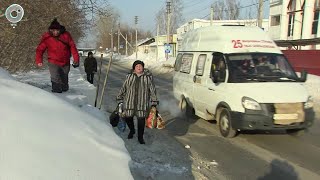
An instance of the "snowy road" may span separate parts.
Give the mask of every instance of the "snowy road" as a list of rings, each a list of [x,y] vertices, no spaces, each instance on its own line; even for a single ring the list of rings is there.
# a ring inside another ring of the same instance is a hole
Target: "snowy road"
[[[172,78],[170,74],[155,74],[155,81],[160,97],[160,110],[167,121],[167,125],[166,129],[161,131],[149,130],[146,133],[146,147],[137,146],[136,142],[126,140],[126,134],[118,134],[124,139],[129,152],[136,163],[134,167],[146,165],[145,169],[148,170],[148,163],[156,161],[159,167],[160,171],[151,173],[149,177],[157,179],[173,179],[215,179],[320,179],[320,132],[319,117],[309,132],[301,137],[293,137],[282,133],[256,132],[248,132],[233,139],[226,139],[221,137],[215,124],[196,118],[190,118],[187,120],[178,117],[178,110],[173,99],[172,92]],[[115,107],[115,97],[129,68],[122,64],[113,64],[106,92],[106,97],[104,103],[109,105],[104,108],[110,111]],[[139,174],[134,174],[135,179],[144,179],[146,172]],[[145,151],[145,157],[139,157],[137,151]],[[172,173],[167,174],[160,172],[168,171],[173,168]],[[184,148],[187,144],[191,148]]]

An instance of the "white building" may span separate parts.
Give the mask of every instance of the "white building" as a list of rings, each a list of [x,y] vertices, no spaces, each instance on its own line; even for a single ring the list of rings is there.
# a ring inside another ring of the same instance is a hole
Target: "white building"
[[[311,39],[320,37],[320,30],[319,16],[320,0],[270,0],[270,24],[269,33],[272,39],[277,40],[288,40]],[[308,46],[298,47],[298,49],[320,49],[320,46],[312,45]]]

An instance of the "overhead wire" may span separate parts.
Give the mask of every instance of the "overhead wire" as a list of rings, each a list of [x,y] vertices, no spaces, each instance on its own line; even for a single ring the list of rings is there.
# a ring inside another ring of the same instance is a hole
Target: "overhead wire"
[[[259,3],[254,3],[249,5],[243,6],[241,6],[235,9],[228,9],[230,10],[226,9],[222,10],[222,12],[228,12],[238,10],[245,8],[251,7],[254,6],[259,5]],[[202,19],[204,19],[208,17],[209,15],[210,17],[210,13],[201,18]],[[269,0],[265,0],[262,2],[266,2]]]

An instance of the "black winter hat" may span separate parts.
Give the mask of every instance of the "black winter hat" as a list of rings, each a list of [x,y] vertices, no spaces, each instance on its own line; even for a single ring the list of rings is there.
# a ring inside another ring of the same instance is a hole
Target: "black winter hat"
[[[57,20],[57,18],[54,18],[54,19],[51,23],[49,27],[49,29],[61,29],[61,25],[60,24]]]
[[[144,62],[139,60],[137,60],[133,63],[132,68],[132,70],[134,70],[136,65],[141,64],[143,67],[144,69]]]

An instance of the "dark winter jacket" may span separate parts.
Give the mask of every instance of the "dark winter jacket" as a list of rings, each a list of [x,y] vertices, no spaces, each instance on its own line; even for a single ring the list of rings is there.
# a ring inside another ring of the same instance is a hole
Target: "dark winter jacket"
[[[87,57],[84,62],[85,72],[88,74],[90,74],[94,72],[97,72],[97,62],[95,58],[93,57]]]
[[[117,100],[119,103],[122,102],[124,103],[124,113],[125,117],[131,117],[136,116],[140,118],[146,117],[148,109],[149,109],[150,103],[154,104],[158,104],[158,100],[156,94],[156,89],[153,80],[152,74],[147,70],[145,70],[143,74],[139,78],[136,73],[131,72],[131,73],[127,75],[126,79],[117,97]]]
[[[63,66],[67,64],[70,64],[70,58],[72,53],[72,55],[75,63],[79,63],[79,57],[77,49],[75,44],[69,32],[65,31],[57,38],[58,37],[53,37],[49,32],[43,33],[41,41],[36,50],[36,64],[43,63],[43,54],[47,49],[48,51],[48,62],[55,64],[59,66]]]

